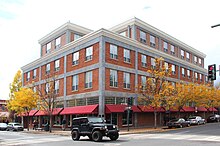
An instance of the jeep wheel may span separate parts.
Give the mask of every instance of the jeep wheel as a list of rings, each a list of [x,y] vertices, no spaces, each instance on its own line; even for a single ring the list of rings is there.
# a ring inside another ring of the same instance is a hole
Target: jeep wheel
[[[100,131],[96,131],[92,133],[92,140],[96,142],[103,140],[102,139],[102,135]]]
[[[119,134],[118,133],[114,133],[116,134],[109,136],[112,141],[114,141],[118,139],[119,138]]]
[[[92,135],[88,135],[89,139],[89,140],[93,140],[92,137]]]
[[[72,139],[75,141],[80,139],[80,136],[78,131],[72,131]]]

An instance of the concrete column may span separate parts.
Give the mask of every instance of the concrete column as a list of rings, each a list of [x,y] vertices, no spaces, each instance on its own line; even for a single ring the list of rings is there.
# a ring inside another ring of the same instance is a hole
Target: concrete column
[[[69,34],[71,34],[69,29],[68,31],[67,29],[66,34],[66,43],[67,45],[70,41],[70,39],[71,35]]]
[[[131,36],[132,39],[137,40],[137,38],[136,33],[137,35],[136,30],[136,26],[134,25],[132,25],[131,28],[132,35]]]
[[[178,65],[178,78],[180,81],[180,74],[182,74],[182,73],[180,69],[180,65]]]
[[[105,113],[105,98],[104,94],[105,90],[105,42],[103,37],[100,37],[99,46],[99,50],[100,48],[99,53],[100,51],[99,56],[99,115],[100,117],[104,117]]]
[[[130,29],[131,28],[130,25],[128,25],[127,32],[128,32],[127,35],[130,39],[130,32],[131,34]]]
[[[64,59],[64,84],[63,89],[64,87],[63,91],[64,89],[63,101],[64,99],[64,107],[67,107],[66,94],[66,70],[67,64],[66,66],[67,62],[67,57],[65,54]]]

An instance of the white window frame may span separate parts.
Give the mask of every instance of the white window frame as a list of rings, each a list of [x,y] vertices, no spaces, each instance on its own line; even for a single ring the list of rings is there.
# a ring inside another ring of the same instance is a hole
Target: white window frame
[[[60,48],[61,44],[61,37],[58,37],[55,41],[55,49],[56,49]]]
[[[87,61],[92,60],[93,56],[93,46],[89,46],[91,47],[86,48],[86,59],[85,60]]]
[[[182,68],[182,76],[185,77],[185,68]]]
[[[130,89],[130,85],[131,87],[130,82],[130,73],[124,72],[123,77],[123,87],[126,89]]]
[[[197,56],[194,56],[194,63],[198,64],[197,63]]]
[[[172,73],[173,75],[176,74],[176,65],[172,64]]]
[[[142,54],[141,55],[141,61],[142,67],[147,67],[147,56]]]
[[[199,74],[200,80],[201,82],[202,80],[202,74]]]
[[[156,41],[156,37],[152,35],[150,35],[150,46],[155,48],[156,43],[155,39]]]
[[[190,60],[190,56],[189,52],[186,52],[186,56],[187,60]]]
[[[124,58],[124,62],[126,62],[130,63],[131,62],[130,57],[130,50],[126,49],[124,49],[124,56],[123,54]]]
[[[171,45],[171,49],[170,50],[172,55],[175,55],[175,49],[174,45]]]
[[[151,58],[151,66],[154,70],[156,66],[155,59],[155,58]]]
[[[141,30],[140,31],[140,42],[142,42],[146,43],[147,39],[146,41],[146,36],[147,36],[146,32],[145,32]]]
[[[166,62],[164,62],[165,71],[167,72],[169,69],[169,64]]]
[[[189,79],[190,77],[190,70],[187,70],[187,75]]]
[[[35,79],[37,75],[37,69],[34,69],[33,72],[33,79]]]
[[[79,63],[79,52],[74,52],[73,55],[72,65],[78,65]]]
[[[118,87],[118,75],[117,70],[114,70],[110,69],[110,87]]]
[[[27,81],[31,80],[30,79],[30,72],[31,71],[27,72]]]
[[[198,61],[201,66],[202,62],[201,58],[198,58],[199,61]]]
[[[164,41],[163,44],[164,52],[168,52],[168,43]]]
[[[72,78],[72,91],[78,91],[79,81],[79,75],[73,75]]]
[[[50,53],[51,49],[51,42],[49,42],[48,44],[47,42],[46,49],[46,53]]]
[[[113,59],[118,59],[118,46],[111,44],[110,45],[110,58]]]
[[[60,69],[60,60],[59,59],[55,61],[55,71],[59,71]]]
[[[46,74],[49,74],[50,72],[50,63],[46,64]]]
[[[50,83],[46,83],[45,85],[45,89],[47,95],[48,94],[50,90]]]
[[[55,88],[54,92],[55,90],[55,94],[58,94],[59,92],[59,80],[55,80],[54,90]]]
[[[185,54],[184,56],[185,51],[181,49],[181,59],[185,59],[184,58]]]
[[[198,74],[199,73],[195,72],[195,79],[198,80]]]
[[[146,76],[141,76],[141,86],[144,87],[145,87],[147,83],[146,84],[147,79],[146,81]]]
[[[90,72],[86,72],[85,75],[85,88],[92,88],[92,71],[88,71]]]

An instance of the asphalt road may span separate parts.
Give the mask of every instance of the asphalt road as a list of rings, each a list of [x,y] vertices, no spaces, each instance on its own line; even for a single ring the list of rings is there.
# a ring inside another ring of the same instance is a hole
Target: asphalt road
[[[72,145],[79,146],[108,146],[135,146],[133,145],[142,146],[220,146],[220,123],[212,123],[204,125],[196,126],[192,126],[188,128],[177,129],[173,129],[169,131],[160,133],[146,133],[138,134],[120,135],[120,138],[116,141],[111,141],[107,138],[104,138],[102,142],[97,142],[89,141],[87,137],[83,137],[78,141],[72,141],[70,136],[63,136],[47,134],[35,134],[20,132],[16,132],[0,131],[0,146],[18,145],[21,146],[66,146]]]

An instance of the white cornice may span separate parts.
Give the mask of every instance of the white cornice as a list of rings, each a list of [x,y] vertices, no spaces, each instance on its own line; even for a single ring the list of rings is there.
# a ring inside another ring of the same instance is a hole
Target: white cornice
[[[73,30],[77,32],[79,32],[83,34],[87,34],[93,31],[93,30],[88,29],[84,27],[74,24],[70,22],[68,22],[64,24],[51,32],[42,38],[38,41],[40,45],[41,44],[46,43],[52,39],[52,38],[56,37],[62,33],[63,33],[67,30],[70,29],[68,30]]]

